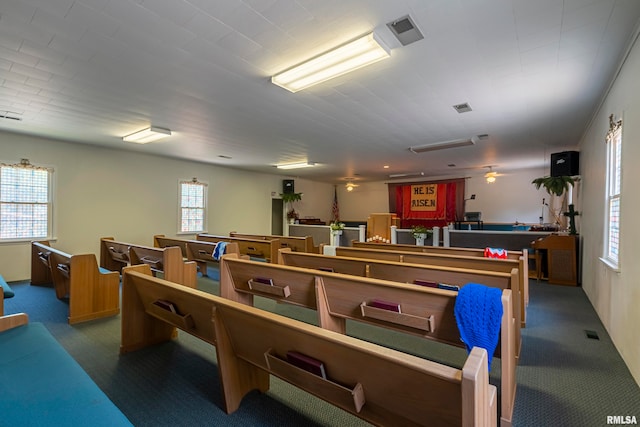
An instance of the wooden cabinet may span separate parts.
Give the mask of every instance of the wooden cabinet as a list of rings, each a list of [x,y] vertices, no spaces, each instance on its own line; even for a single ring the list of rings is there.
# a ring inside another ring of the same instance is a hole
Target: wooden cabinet
[[[572,235],[557,235],[553,234],[546,237],[538,239],[532,242],[532,246],[535,251],[536,267],[536,275],[538,279],[547,279],[550,284],[577,286],[579,282],[578,257],[578,236]]]

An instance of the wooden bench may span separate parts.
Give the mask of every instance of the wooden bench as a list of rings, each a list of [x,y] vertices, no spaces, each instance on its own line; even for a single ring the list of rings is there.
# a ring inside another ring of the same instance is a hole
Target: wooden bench
[[[396,244],[372,242],[361,242],[353,240],[351,246],[358,248],[379,249],[383,250],[417,252],[458,256],[484,257],[484,249],[476,248],[423,246],[404,244]],[[525,305],[529,304],[529,288],[528,284],[529,274],[528,268],[529,256],[527,249],[519,250],[507,250],[507,259],[518,260],[522,260],[523,265],[521,274],[523,278],[523,292]]]
[[[53,248],[48,241],[31,242],[31,285],[53,285],[57,299],[69,298],[69,310],[68,323],[73,324],[119,314],[119,299],[120,281],[118,273],[98,268],[95,254],[82,254],[72,255]]]
[[[0,316],[4,316],[4,299],[12,298],[15,294],[11,288],[2,276],[1,274],[0,277]]]
[[[217,243],[222,241],[227,242],[237,242],[241,254],[251,257],[264,259],[268,262],[277,263],[277,252],[281,246],[280,239],[277,238],[268,240],[261,239],[234,237],[220,236],[202,233],[197,235],[196,239],[200,241],[205,241]]]
[[[190,240],[173,238],[169,238],[163,235],[154,235],[154,247],[164,248],[174,246],[180,247],[183,258],[196,263],[203,276],[207,276],[207,265],[212,262],[219,263],[214,257],[214,253],[217,243],[194,240]],[[240,254],[239,247],[237,242],[228,242],[225,248],[225,254],[233,253]]]
[[[496,426],[496,389],[488,382],[487,355],[484,349],[474,348],[460,370],[386,348],[209,294],[177,285],[151,276],[147,265],[124,268],[123,278],[122,353],[173,339],[178,328],[216,346],[216,356],[226,412],[231,414],[238,408],[244,396],[252,390],[268,391],[270,373],[375,425],[424,425],[426,419],[430,425]],[[291,363],[287,355],[294,351],[321,360],[324,375],[318,375]]]
[[[319,246],[314,246],[313,236],[287,236],[265,235],[231,232],[229,237],[235,237],[252,239],[267,240],[280,239],[281,248],[289,248],[295,252],[316,253],[320,253],[320,249]]]
[[[160,248],[115,241],[112,236],[100,239],[100,266],[113,271],[121,271],[123,267],[129,265],[148,264],[154,274],[162,272],[164,279],[186,286],[194,288],[197,286],[197,264],[192,261],[184,261],[181,248],[176,246]]]
[[[419,252],[378,249],[373,249],[362,247],[337,247],[335,251],[337,256],[409,263],[418,264],[436,265],[450,267],[503,272],[511,272],[513,268],[517,268],[519,273],[520,287],[520,299],[521,327],[526,327],[526,308],[529,302],[525,301],[528,292],[528,259],[521,258],[503,259],[487,258],[482,256],[459,255],[445,251]]]
[[[457,292],[412,285],[408,284],[296,267],[261,263],[238,259],[231,255],[222,257],[220,291],[223,297],[252,306],[255,295],[311,309],[317,311],[319,326],[340,333],[346,334],[346,320],[350,320],[367,323],[464,348],[453,311]],[[496,351],[496,356],[501,358],[501,421],[504,426],[511,425],[516,391],[516,349],[515,330],[517,325],[512,312],[513,303],[511,290],[505,289],[502,296],[503,313],[500,344]],[[401,305],[401,314],[372,307],[367,304],[375,298]]]
[[[501,289],[510,289],[513,295],[512,301],[513,305],[512,310],[516,325],[515,330],[516,354],[519,355],[521,346],[521,313],[520,276],[515,264],[510,271],[502,272],[483,270],[477,270],[470,268],[460,268],[428,264],[416,264],[360,258],[299,253],[292,252],[288,249],[280,249],[279,254],[280,264],[312,269],[330,271],[338,273],[389,280],[404,283],[412,283],[429,282],[434,285],[441,283],[456,286],[462,286],[467,283],[478,283]]]
[[[25,313],[18,313],[0,318],[0,376],[2,380],[0,384],[0,412],[3,426],[50,425],[81,425],[101,427],[124,426],[133,426],[126,417],[100,389],[80,366],[56,340],[42,323],[35,322],[31,323]]]

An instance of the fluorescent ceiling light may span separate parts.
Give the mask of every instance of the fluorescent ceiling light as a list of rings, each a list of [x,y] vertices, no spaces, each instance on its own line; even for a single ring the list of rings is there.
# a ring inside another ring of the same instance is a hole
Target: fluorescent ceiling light
[[[301,168],[312,167],[316,165],[315,163],[311,162],[298,162],[300,163],[281,164],[275,166],[279,169],[296,169]]]
[[[430,143],[418,146],[414,146],[409,148],[410,151],[414,153],[420,153],[438,150],[452,148],[467,146],[475,144],[474,140],[470,138],[466,139],[462,139]]]
[[[144,144],[152,142],[166,137],[171,136],[171,130],[152,126],[142,130],[129,135],[123,137],[123,141]]]
[[[298,91],[347,73],[389,57],[391,52],[373,32],[340,46],[293,67],[272,77],[272,83],[282,87],[294,93]]]

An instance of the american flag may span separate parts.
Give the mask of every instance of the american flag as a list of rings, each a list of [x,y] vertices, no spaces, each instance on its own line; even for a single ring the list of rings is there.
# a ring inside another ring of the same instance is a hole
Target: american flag
[[[340,218],[338,201],[337,194],[337,187],[338,186],[334,187],[334,197],[332,207],[332,221],[339,221]]]

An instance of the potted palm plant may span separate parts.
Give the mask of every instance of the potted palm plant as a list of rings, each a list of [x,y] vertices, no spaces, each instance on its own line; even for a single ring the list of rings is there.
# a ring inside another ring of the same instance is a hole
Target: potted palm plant
[[[562,215],[567,213],[567,211],[571,214],[565,216],[568,216],[570,221],[570,229],[572,234],[576,234],[575,223],[575,217],[576,213],[572,204],[567,206],[568,190],[576,183],[576,178],[569,176],[545,176],[533,180],[532,183],[537,189],[544,188],[549,195],[561,198],[560,208],[555,209],[550,205],[543,202],[549,209],[550,214],[553,216],[554,221],[558,226],[562,225]]]

